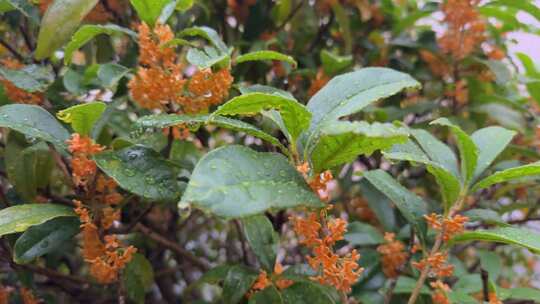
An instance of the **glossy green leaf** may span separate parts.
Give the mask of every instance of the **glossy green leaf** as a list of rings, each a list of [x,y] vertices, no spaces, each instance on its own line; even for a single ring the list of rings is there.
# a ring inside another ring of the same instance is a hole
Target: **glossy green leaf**
[[[256,92],[241,95],[233,98],[218,108],[212,115],[212,117],[216,115],[255,115],[267,110],[274,109],[279,111],[286,127],[294,140],[298,137],[303,130],[307,129],[312,115],[307,111],[305,107],[293,98],[288,98],[280,94],[271,94]]]
[[[236,265],[231,265],[223,264],[225,265],[220,265],[213,268],[205,272],[193,285],[193,286],[197,286],[204,283],[209,284],[218,284],[224,280],[230,270],[238,266]]]
[[[97,74],[98,78],[104,87],[111,89],[116,86],[119,81],[124,77],[128,75],[130,71],[130,69],[118,64],[112,63],[108,63],[100,65]]]
[[[467,294],[479,292],[482,290],[482,280],[480,275],[478,274],[466,274],[464,275],[459,277],[459,279],[453,287],[453,289],[458,290]]]
[[[22,234],[17,240],[14,247],[14,262],[21,264],[28,263],[38,257],[42,256],[55,250],[65,242],[72,239],[80,230],[80,222],[78,218],[74,217],[58,217],[39,225],[31,227]]]
[[[540,289],[523,287],[515,287],[510,289],[498,288],[499,295],[501,300],[513,299],[518,300],[528,300],[536,302],[540,302]]]
[[[411,129],[411,133],[416,141],[428,157],[432,161],[437,164],[456,177],[456,178],[460,176],[458,168],[458,163],[457,158],[453,151],[447,145],[425,130],[421,129]]]
[[[111,24],[103,25],[94,25],[88,24],[80,27],[73,35],[70,42],[66,45],[65,49],[64,58],[64,62],[66,65],[70,65],[73,55],[73,53],[97,36],[103,34],[107,35],[120,34],[126,34],[131,37],[135,39],[138,35],[130,29]]]
[[[165,7],[171,0],[130,0],[131,4],[135,9],[139,18],[150,26],[154,26],[154,24],[159,17],[161,15],[162,11]]]
[[[184,12],[191,8],[194,5],[195,1],[196,0],[177,0],[176,9],[182,12]]]
[[[9,81],[17,87],[24,90],[28,92],[42,92],[46,90],[48,86],[50,86],[54,80],[54,74],[50,66],[30,65],[26,65],[21,69],[13,70],[6,68],[0,66],[0,76],[5,79]],[[18,100],[12,100],[15,102],[21,102]]]
[[[243,230],[246,238],[252,250],[261,264],[266,270],[269,273],[273,272],[275,262],[279,245],[279,236],[274,230],[273,225],[265,215],[257,215],[249,217],[242,218]]]
[[[452,243],[472,241],[483,241],[508,244],[529,249],[532,253],[540,254],[540,235],[534,231],[524,228],[503,227],[494,229],[484,230],[466,231],[463,233],[454,237],[451,241]]]
[[[199,115],[166,114],[165,114],[159,114],[153,115],[144,116],[135,122],[135,127],[140,129],[163,128],[169,127],[181,124],[185,124],[189,127],[195,127],[206,124],[211,125],[215,125],[219,127],[245,133],[261,139],[281,148],[283,152],[287,150],[279,141],[278,139],[250,124],[237,120],[219,116]]]
[[[123,271],[122,276],[123,283],[125,287],[128,298],[132,300],[134,303],[141,304],[145,304],[145,295],[151,288],[154,282],[154,271],[151,263],[147,260],[145,256],[136,252]]]
[[[419,235],[421,239],[425,240],[426,227],[424,218],[423,217],[428,211],[427,205],[425,201],[399,184],[394,178],[384,171],[380,170],[374,170],[372,171],[364,172],[363,175],[370,183],[382,193],[386,195],[397,207],[408,222],[415,228],[417,235]]]
[[[281,293],[277,290],[277,288],[273,286],[269,286],[261,291],[254,293],[249,299],[248,304],[280,304],[284,303],[283,300]]]
[[[186,56],[186,60],[190,63],[202,69],[213,67],[215,66],[221,68],[228,68],[230,61],[230,55],[227,53],[220,52],[214,47],[207,46],[202,49],[190,48]]]
[[[70,133],[48,112],[41,107],[32,105],[16,104],[11,104],[0,107],[0,127],[5,127],[15,130],[28,136],[28,137],[41,139],[52,143],[57,147],[61,149],[66,149],[65,141],[69,139]]]
[[[106,104],[102,102],[93,102],[78,105],[62,110],[57,113],[57,117],[62,121],[71,125],[74,131],[84,136],[90,135],[93,128],[96,123],[100,118],[106,108]]]
[[[42,19],[36,50],[34,55],[37,60],[41,60],[51,56],[54,52],[65,44],[71,37],[83,19],[94,7],[98,2],[98,0],[56,0],[50,5]]]
[[[289,287],[282,291],[282,296],[284,303],[289,304],[334,304],[340,303],[339,299],[335,291],[330,288],[326,286],[323,286],[314,282],[306,281],[297,282]]]
[[[488,187],[494,184],[501,183],[525,177],[532,176],[540,175],[540,161],[534,163],[516,167],[496,172],[493,174],[481,180],[476,184],[474,186],[472,190],[474,191]]]
[[[490,1],[489,4],[491,6],[497,6],[501,5],[516,8],[525,12],[531,15],[537,19],[539,22],[540,20],[540,8],[537,7],[533,2],[525,1],[503,0],[497,0],[495,1]]]
[[[411,294],[414,289],[416,285],[417,280],[413,278],[403,276],[399,276],[397,281],[396,284],[394,291],[395,294]],[[420,294],[427,295],[431,294],[430,290],[427,286],[423,285],[420,291]]]
[[[241,55],[236,58],[236,63],[241,63],[251,61],[265,61],[269,60],[274,61],[282,61],[286,62],[290,64],[296,69],[297,63],[293,57],[275,51],[267,50],[263,50],[261,51],[257,51],[244,54]]]
[[[491,164],[495,159],[507,146],[515,135],[517,132],[505,129],[501,127],[493,126],[478,130],[471,135],[471,137],[477,147],[479,152],[477,166],[474,174],[475,178],[480,176]]]
[[[22,232],[33,226],[42,224],[50,220],[58,217],[75,216],[73,209],[66,206],[53,204],[24,204],[20,205],[17,205],[0,210],[0,236],[13,233]]]
[[[431,124],[437,124],[446,126],[450,128],[454,134],[457,141],[460,154],[461,169],[461,173],[462,177],[467,184],[471,181],[474,175],[475,170],[476,170],[479,153],[478,149],[476,145],[470,136],[463,131],[460,127],[454,124],[445,118],[441,118],[432,122]]]
[[[395,145],[390,152],[384,153],[384,157],[391,160],[395,160],[408,161],[412,163],[416,163],[425,164],[429,173],[431,173],[435,178],[441,190],[441,194],[444,202],[445,208],[448,209],[455,203],[461,191],[461,184],[457,177],[450,172],[439,163],[436,162],[429,159],[427,155],[422,152],[419,147],[412,142],[401,145]]]
[[[374,227],[368,224],[363,223],[354,221],[348,224],[346,233],[344,239],[352,245],[360,246],[371,245],[375,245],[383,243],[384,241],[383,235]]]
[[[268,210],[276,210],[304,206],[314,208],[321,208],[323,204],[307,185],[302,177],[283,155],[275,153],[257,152],[242,146],[225,146],[212,151],[201,158],[194,171],[182,199],[182,203],[190,203],[195,207],[213,215],[225,218],[239,218],[262,213]]]
[[[98,167],[115,180],[119,186],[126,190],[150,200],[159,201],[176,201],[180,196],[180,188],[176,180],[176,168],[172,163],[160,156],[161,155],[148,147],[136,145],[117,151],[109,151],[98,154],[94,158]]]
[[[6,4],[7,2],[12,8],[16,9],[20,12],[26,17],[34,23],[37,24],[40,22],[39,11],[36,6],[32,5],[29,0],[6,0]]]
[[[319,130],[318,142],[311,146],[312,150],[307,151],[311,161],[314,173],[318,173],[345,163],[354,161],[358,155],[364,154],[368,156],[377,150],[387,149],[398,143],[402,143],[406,141],[409,133],[404,129],[387,123],[377,123],[370,124],[364,121],[356,122],[340,121],[327,124]]]
[[[254,271],[241,266],[233,266],[228,272],[224,280],[223,285],[223,299],[225,303],[230,303],[232,304],[239,303],[257,279],[258,274]]]
[[[448,293],[448,298],[450,299],[451,303],[468,304],[478,304],[478,302],[475,298],[460,290],[453,290]]]
[[[337,55],[326,50],[321,50],[320,57],[323,68],[326,75],[335,75],[345,70],[353,65],[353,59],[352,55],[342,56]]]
[[[530,57],[523,53],[518,53],[515,54],[519,59],[525,69],[525,75],[531,78],[540,79],[540,72],[533,61]],[[526,84],[527,90],[533,99],[540,105],[540,82],[531,82]]]
[[[420,84],[409,75],[386,68],[365,68],[356,71],[348,73],[335,77],[331,80],[309,100],[307,107],[312,114],[311,126],[306,137],[305,149],[309,152],[313,150],[312,146],[318,142],[321,128],[328,124],[335,123],[339,118],[357,113],[367,106],[377,101],[395,94],[405,89],[419,88]]]
[[[196,27],[187,28],[183,30],[179,33],[179,37],[200,37],[206,40],[212,44],[216,48],[219,53],[229,53],[229,50],[219,35],[214,29],[204,26]]]
[[[478,250],[477,253],[480,263],[482,269],[488,272],[489,279],[496,282],[500,275],[503,268],[503,262],[500,256],[495,252],[490,251],[486,250]]]
[[[496,211],[488,209],[473,209],[466,211],[463,215],[468,217],[470,222],[480,221],[484,223],[491,224],[495,224],[501,226],[510,226],[504,221],[503,221],[501,217]]]
[[[393,231],[397,229],[396,222],[396,218],[395,213],[392,207],[392,202],[388,198],[388,197],[381,192],[365,179],[362,179],[358,184],[363,198],[367,201],[369,207],[375,214],[377,218],[383,227],[385,231]]]

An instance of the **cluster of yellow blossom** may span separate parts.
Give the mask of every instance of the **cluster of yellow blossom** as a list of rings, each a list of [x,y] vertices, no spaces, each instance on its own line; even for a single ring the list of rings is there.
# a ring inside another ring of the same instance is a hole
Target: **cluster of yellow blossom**
[[[401,266],[405,264],[409,255],[405,250],[405,245],[400,241],[395,239],[395,234],[386,232],[384,236],[385,243],[377,247],[377,251],[381,254],[381,261],[383,269],[383,273],[389,278],[396,278],[399,274],[398,270]]]
[[[31,93],[17,87],[11,82],[6,79],[0,77],[0,81],[4,87],[4,91],[9,100],[17,103],[38,105],[44,102],[44,95],[38,92],[34,93]],[[20,69],[24,66],[16,60],[6,58],[0,62],[5,68],[15,70]]]

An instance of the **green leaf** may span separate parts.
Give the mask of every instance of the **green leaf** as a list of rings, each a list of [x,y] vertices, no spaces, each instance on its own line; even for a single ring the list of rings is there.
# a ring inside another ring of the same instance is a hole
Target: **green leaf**
[[[383,235],[374,227],[368,224],[363,223],[354,221],[350,223],[347,227],[347,232],[343,238],[352,245],[359,246],[371,245],[375,245],[383,243],[384,241]]]
[[[358,112],[367,106],[379,100],[393,95],[405,89],[419,88],[420,84],[409,75],[386,68],[366,68],[348,73],[335,77],[331,80],[309,100],[307,107],[312,114],[311,126],[309,132],[306,137],[305,147],[306,151],[313,151],[312,146],[317,143],[320,135],[320,131],[325,125],[334,123],[342,117],[351,115]]]
[[[17,240],[14,247],[14,261],[19,264],[29,263],[36,258],[56,250],[60,246],[66,241],[71,240],[79,231],[80,222],[78,218],[74,217],[58,217],[39,225],[31,227],[22,234]]]
[[[12,129],[24,134],[32,138],[38,138],[52,143],[61,150],[65,150],[65,141],[69,139],[70,133],[48,112],[41,107],[33,105],[15,104],[11,104],[0,107],[0,127],[4,127]]]
[[[216,48],[219,53],[230,53],[228,48],[223,41],[217,32],[213,29],[205,26],[195,27],[187,28],[183,30],[179,33],[179,37],[200,37],[207,40],[209,42]]]
[[[530,164],[499,171],[483,179],[473,186],[472,190],[474,191],[488,187],[494,184],[505,182],[524,177],[540,175],[540,161]]]
[[[236,63],[241,63],[249,61],[264,61],[268,60],[277,61],[282,61],[286,62],[290,64],[296,69],[297,63],[293,57],[275,51],[267,50],[263,50],[261,51],[257,51],[244,54],[241,55],[236,58]]]
[[[513,245],[529,249],[532,253],[540,254],[540,235],[532,230],[522,228],[506,227],[498,228],[487,230],[466,231],[463,233],[454,237],[451,241],[451,243],[474,241],[483,241],[501,243]]]
[[[396,230],[396,217],[392,207],[392,202],[381,192],[365,179],[362,179],[358,184],[360,190],[363,198],[365,198],[370,208],[375,214],[377,218],[384,228],[384,231],[392,231]]]
[[[342,56],[337,55],[326,50],[321,50],[320,57],[323,68],[326,75],[334,75],[338,74],[342,72],[353,65],[353,59],[352,55]]]
[[[121,65],[113,63],[109,63],[100,65],[97,74],[98,78],[104,87],[110,89],[114,88],[119,81],[124,77],[130,73],[130,69]]]
[[[98,154],[94,158],[98,167],[115,180],[119,186],[126,190],[150,200],[159,201],[176,201],[180,196],[180,189],[176,179],[176,169],[173,164],[160,156],[160,154],[149,148],[144,146],[136,145],[117,151],[109,151]]]
[[[34,55],[37,60],[42,60],[50,56],[67,42],[75,31],[83,19],[94,7],[98,2],[98,0],[55,0],[49,7],[42,19],[36,50]]]
[[[75,216],[72,208],[63,205],[47,204],[23,204],[10,207],[0,210],[0,236],[8,234],[26,231],[29,227],[42,224],[50,220],[58,217]]]
[[[29,0],[7,0],[6,3],[8,3],[11,7],[16,9],[29,19],[35,24],[39,24],[40,22],[39,12],[36,6],[32,5]]]
[[[212,284],[218,284],[224,280],[228,273],[232,268],[236,267],[238,266],[230,265],[219,265],[209,270],[202,275],[192,286],[194,287],[199,285],[203,283]]]
[[[471,135],[471,137],[477,147],[479,152],[477,166],[474,174],[475,178],[479,177],[491,164],[495,159],[506,147],[510,143],[516,132],[499,127],[493,126],[478,130]]]
[[[10,133],[7,140],[7,144],[4,153],[4,159],[6,166],[6,173],[10,183],[18,194],[25,200],[32,201],[36,198],[38,186],[44,188],[48,185],[54,164],[54,161],[48,147],[45,143],[41,142],[31,146],[27,146],[25,141],[16,133]]]
[[[185,124],[189,127],[196,127],[203,124],[214,125],[219,127],[233,130],[245,133],[261,139],[273,144],[285,152],[287,149],[280,143],[278,139],[268,134],[254,126],[245,122],[220,116],[198,115],[166,114],[158,114],[156,115],[152,115],[144,116],[135,122],[135,127],[140,129],[159,128],[165,128],[181,124]]]
[[[499,287],[498,290],[501,296],[500,299],[503,300],[511,299],[522,300],[530,300],[536,302],[540,302],[540,289],[531,288],[523,287],[517,287],[509,289],[504,289]]]
[[[28,65],[21,69],[15,70],[0,67],[0,76],[13,84],[17,87],[28,92],[43,92],[51,85],[55,77],[51,67],[50,66]],[[14,100],[14,102],[19,102],[19,100]]]
[[[516,8],[525,12],[531,15],[537,19],[539,22],[540,20],[540,8],[539,8],[533,3],[526,1],[503,0],[498,0],[496,1],[490,1],[489,4],[491,6],[499,6],[501,5]]]
[[[222,68],[228,68],[230,61],[230,55],[227,53],[222,53],[213,47],[207,46],[202,49],[193,48],[189,48],[186,58],[189,63],[195,65],[201,69],[209,68],[214,66]]]
[[[469,294],[470,293],[474,293],[478,292],[482,290],[482,280],[480,275],[478,274],[466,274],[464,275],[459,277],[459,279],[453,287],[453,289]]]
[[[450,128],[454,134],[456,138],[458,145],[460,153],[461,169],[461,175],[467,185],[472,179],[477,165],[479,153],[478,149],[476,145],[470,136],[463,131],[460,127],[454,124],[445,118],[440,118],[430,123],[433,124],[437,124],[446,126]]]
[[[103,113],[107,107],[105,103],[101,102],[93,102],[91,103],[81,104],[62,110],[57,113],[57,118],[66,123],[70,124],[75,132],[85,136],[90,135],[91,132],[95,124],[100,118]]]
[[[456,178],[460,176],[457,164],[457,160],[456,156],[452,150],[448,146],[431,134],[425,130],[419,129],[412,129],[411,132],[417,142],[427,155],[433,162],[437,164],[456,177]]]
[[[165,7],[172,0],[130,0],[131,4],[135,9],[140,19],[144,22],[150,26],[154,26],[155,21],[161,16],[162,11]]]
[[[340,303],[339,299],[336,294],[335,290],[333,290],[329,287],[318,284],[314,282],[304,281],[300,282],[297,282],[289,287],[282,291],[282,296],[284,303],[289,304],[335,304]]]
[[[477,250],[477,254],[480,260],[481,268],[487,271],[489,275],[489,279],[496,282],[503,268],[503,263],[501,257],[496,253],[491,251],[485,250]]]
[[[122,274],[122,278],[128,298],[132,300],[134,303],[141,304],[145,304],[145,295],[151,288],[154,282],[154,273],[152,265],[143,254],[135,253],[132,258],[132,259],[126,266]]]
[[[184,12],[191,8],[195,2],[195,0],[177,0],[176,9],[182,12]]]
[[[411,294],[414,289],[416,285],[417,280],[412,278],[403,276],[399,276],[394,289],[394,293],[397,294]],[[423,285],[420,291],[420,294],[427,295],[431,294],[430,290],[427,286]]]
[[[501,216],[495,211],[494,210],[486,209],[473,209],[466,211],[463,215],[468,217],[470,222],[481,221],[488,224],[495,224],[501,226],[509,226],[509,224],[502,220]]]
[[[257,279],[257,273],[252,270],[246,268],[242,266],[232,266],[229,270],[224,280],[223,287],[223,299],[225,303],[230,303],[232,304],[239,303]]]
[[[375,150],[387,149],[395,144],[406,142],[408,133],[405,129],[388,124],[376,123],[370,124],[364,121],[357,122],[341,121],[326,124],[326,125],[319,130],[318,141],[311,146],[312,150],[306,151],[310,156],[314,173],[316,174],[325,170],[345,163],[352,162],[360,154],[371,155]]]
[[[439,163],[430,160],[418,146],[412,142],[407,143],[402,145],[395,145],[390,152],[383,154],[385,158],[392,160],[397,160],[408,161],[414,163],[418,163],[425,164],[429,173],[433,175],[441,189],[441,194],[447,211],[456,201],[461,191],[461,184],[457,177],[450,172]]]
[[[305,206],[313,208],[322,208],[323,204],[307,185],[301,175],[288,162],[284,156],[276,153],[256,152],[246,147],[240,146],[226,146],[214,150],[204,156],[199,162],[193,172],[186,190],[182,198],[182,203],[191,203],[195,207],[214,215],[225,218],[237,218],[260,214],[268,210],[275,210]]]
[[[503,86],[506,85],[512,81],[512,75],[507,65],[501,61],[497,60],[483,60],[479,59],[476,61],[480,62],[488,67],[495,76],[495,79],[496,83]]]
[[[250,298],[248,302],[248,304],[280,304],[284,303],[281,295],[279,291],[273,286],[269,286],[261,291],[254,293]]]
[[[73,56],[73,53],[94,38],[99,35],[103,34],[107,35],[120,34],[126,34],[134,39],[138,36],[136,33],[129,29],[112,24],[102,25],[92,25],[88,24],[82,26],[75,32],[71,38],[71,41],[67,45],[65,49],[64,59],[64,63],[68,65],[70,64]]]
[[[540,72],[531,58],[525,54],[517,52],[516,55],[520,60],[522,64],[525,69],[525,75],[531,78],[536,79],[540,79]],[[536,103],[540,104],[540,82],[530,82],[526,84],[526,86],[528,91],[531,96],[536,102]]]
[[[286,127],[294,140],[298,137],[303,130],[307,129],[311,118],[311,114],[306,109],[303,105],[293,98],[288,98],[280,94],[271,94],[259,92],[255,92],[242,95],[235,97],[219,107],[212,115],[212,117],[216,115],[255,115],[264,111],[272,109],[279,111]]]
[[[364,172],[363,175],[374,187],[389,198],[397,207],[405,218],[415,229],[421,240],[425,240],[426,228],[425,221],[423,217],[428,211],[426,202],[421,198],[400,185],[394,178],[384,171],[380,170],[374,170],[372,171]]]
[[[268,218],[264,215],[254,215],[256,216],[246,217],[242,219],[243,229],[246,239],[250,245],[251,248],[261,264],[269,273],[273,273],[274,266],[279,245],[279,237]]]

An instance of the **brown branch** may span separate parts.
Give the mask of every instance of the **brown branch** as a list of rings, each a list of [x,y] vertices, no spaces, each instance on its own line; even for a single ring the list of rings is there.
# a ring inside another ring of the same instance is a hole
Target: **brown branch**
[[[302,0],[296,5],[298,6],[294,7],[286,18],[281,25],[276,28],[276,32],[278,32],[284,28],[289,21],[291,21],[298,12],[303,5],[304,4],[304,0]]]
[[[482,281],[483,293],[484,301],[489,302],[489,288],[488,284],[489,280],[489,275],[487,271],[483,269],[481,269],[481,277]]]
[[[167,239],[157,232],[146,226],[140,223],[136,223],[135,230],[140,232],[144,235],[148,237],[161,245],[172,251],[179,256],[184,258],[201,269],[205,271],[209,270],[211,268],[208,262],[198,258],[190,252],[180,246],[175,242]]]
[[[17,60],[22,61],[24,60],[24,57],[14,48],[1,38],[0,39],[0,45],[1,45],[7,49]]]

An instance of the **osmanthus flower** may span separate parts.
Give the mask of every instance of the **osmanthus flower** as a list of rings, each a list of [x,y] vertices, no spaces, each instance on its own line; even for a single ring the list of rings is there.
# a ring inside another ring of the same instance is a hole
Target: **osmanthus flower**
[[[330,78],[329,76],[325,74],[324,70],[322,69],[323,68],[319,69],[308,90],[308,96],[311,97],[314,95],[323,87],[329,82]]]
[[[405,245],[400,241],[395,239],[395,234],[393,233],[386,232],[384,236],[385,243],[377,247],[377,251],[381,254],[381,261],[383,269],[383,273],[389,278],[396,278],[399,274],[398,270],[401,266],[405,264],[409,255],[405,250]]]
[[[440,231],[440,230],[444,230],[443,237],[443,241],[447,241],[457,234],[461,233],[465,230],[464,225],[468,220],[468,217],[463,216],[458,214],[452,217],[444,217],[438,214],[432,213],[432,214],[424,216],[428,225],[433,229]]]
[[[44,95],[41,93],[31,93],[19,88],[14,84],[6,79],[0,77],[0,81],[4,88],[5,93],[8,99],[12,101],[17,103],[39,105],[43,103],[44,99]],[[4,67],[8,69],[15,70],[21,69],[24,65],[16,60],[8,58],[0,60],[0,64]]]
[[[429,267],[429,273],[431,277],[437,277],[439,278],[452,276],[454,268],[454,266],[447,263],[448,257],[448,253],[437,252],[417,262],[412,262],[412,265],[419,270],[422,271],[427,267]]]
[[[91,156],[104,150],[104,147],[94,143],[92,139],[87,136],[82,136],[75,132],[70,139],[66,141],[68,145],[68,149],[72,154],[71,166],[74,183],[79,186],[85,186],[90,180],[94,178],[97,170],[97,167],[94,161],[90,159]]]
[[[281,277],[283,271],[283,267],[278,261],[274,266],[274,273],[270,278],[265,270],[261,270],[256,280],[250,289],[246,296],[249,298],[256,292],[263,290],[273,284],[280,290],[286,289],[286,288],[295,283],[291,280],[286,279]]]
[[[11,294],[11,289],[2,285],[0,285],[0,304],[8,304],[9,302],[10,292]]]
[[[118,278],[119,273],[132,258],[137,249],[134,246],[122,247],[116,236],[117,235],[105,235],[103,242],[100,236],[98,227],[89,213],[88,209],[82,205],[81,201],[74,201],[76,206],[75,211],[81,220],[82,236],[82,249],[83,257],[90,267],[90,274],[95,278],[98,283],[105,284],[109,284],[115,282]],[[107,219],[101,219],[102,226],[106,226],[102,221],[111,221]]]
[[[495,292],[489,292],[488,294],[489,304],[503,304],[503,302],[497,297],[497,293]]]
[[[447,26],[445,33],[438,39],[438,44],[442,51],[451,55],[456,59],[460,60],[472,53],[486,38],[485,32],[486,28],[485,22],[481,17],[477,9],[480,0],[447,0],[442,6],[442,11],[444,15],[444,21]]]
[[[430,69],[433,74],[440,77],[445,78],[451,75],[452,68],[442,57],[437,55],[430,51],[426,50],[420,50],[419,52],[421,59],[427,63]]]
[[[20,293],[23,304],[37,304],[41,302],[36,298],[30,289],[23,287],[20,288]]]
[[[431,295],[433,303],[442,304],[451,304],[451,302],[448,297],[448,292],[452,291],[451,290],[450,287],[446,284],[439,280],[436,281],[431,283],[430,284],[433,289],[434,289]]]

